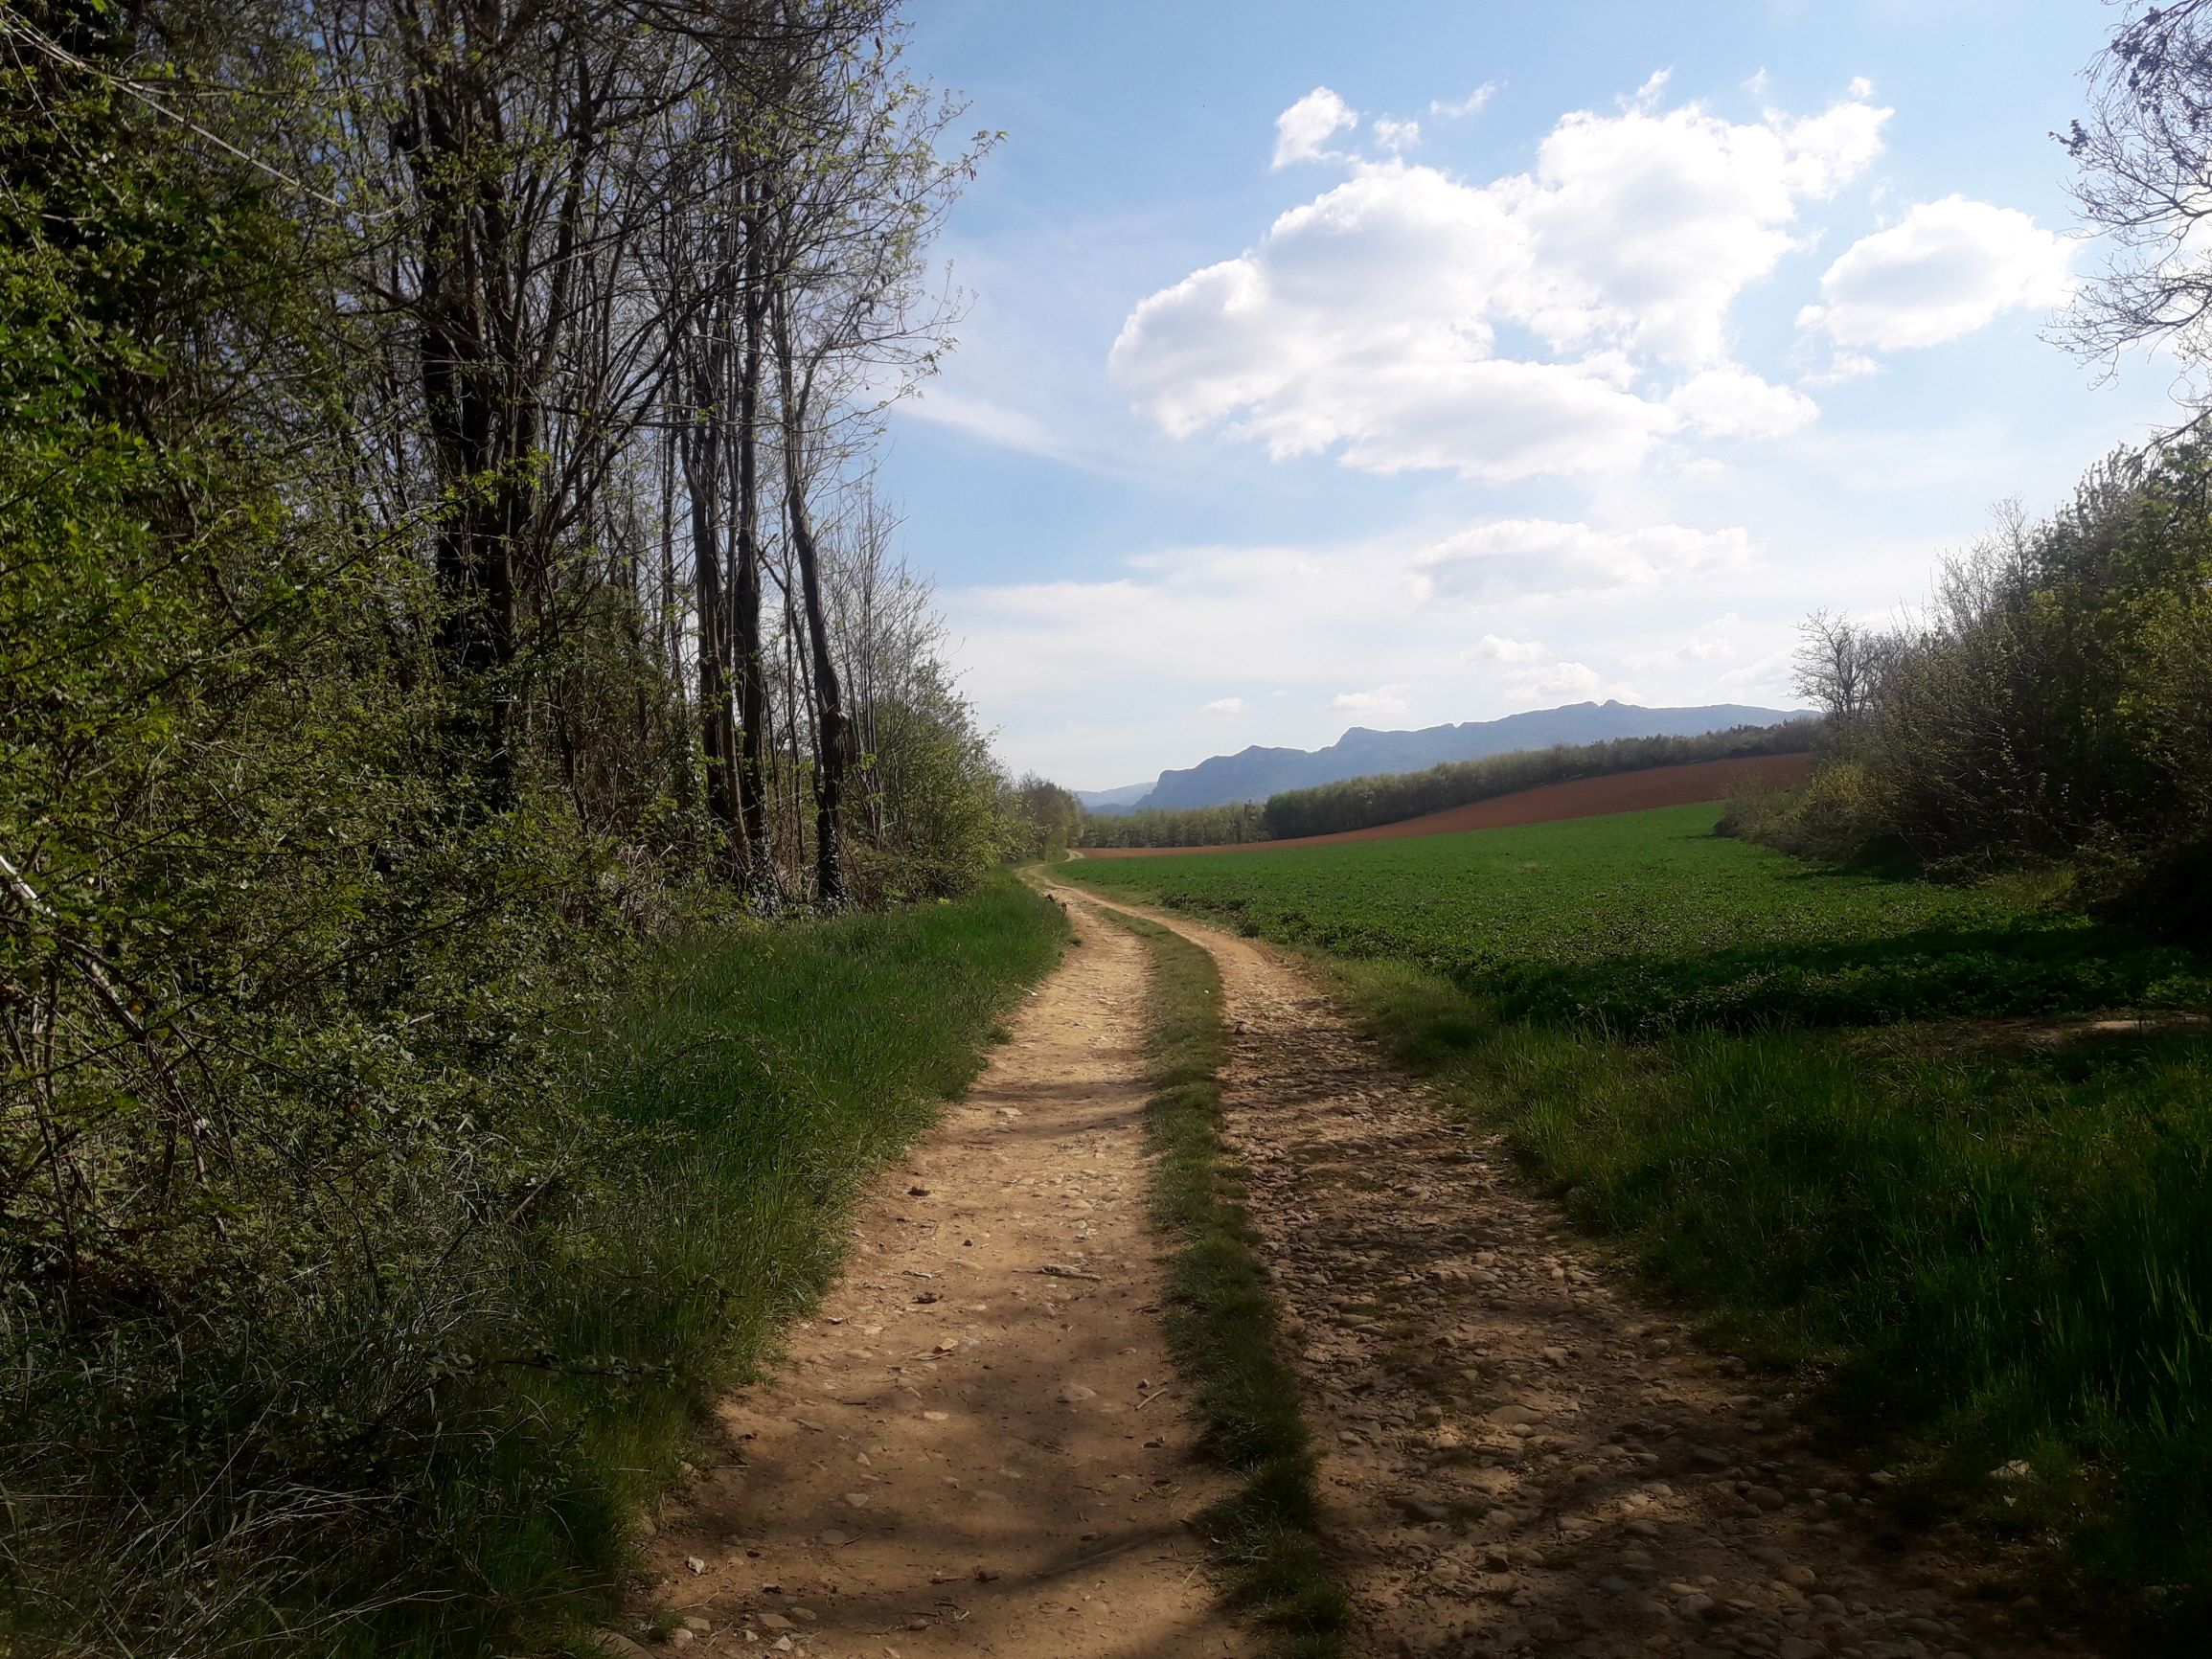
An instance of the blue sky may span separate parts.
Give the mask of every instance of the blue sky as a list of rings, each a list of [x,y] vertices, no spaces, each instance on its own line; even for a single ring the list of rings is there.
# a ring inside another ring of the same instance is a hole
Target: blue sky
[[[1257,742],[1317,746],[1351,725],[1429,725],[1607,695],[1652,703],[1786,702],[1795,623],[1816,605],[1880,618],[1922,596],[1937,558],[1973,542],[2007,496],[2046,510],[2098,456],[2172,418],[2164,369],[2146,362],[2103,378],[2041,337],[2098,251],[2075,240],[2064,153],[2048,136],[2080,109],[2080,74],[2116,15],[2089,0],[1527,5],[1063,3],[1060,0],[924,0],[912,11],[911,65],[972,101],[969,124],[1007,134],[953,214],[941,252],[973,300],[945,372],[896,416],[881,487],[905,511],[908,551],[937,580],[956,663],[1009,764],[1097,789]]]

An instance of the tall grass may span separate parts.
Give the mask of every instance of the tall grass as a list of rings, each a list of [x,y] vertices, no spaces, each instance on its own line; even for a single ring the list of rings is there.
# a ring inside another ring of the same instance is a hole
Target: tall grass
[[[1055,962],[1066,927],[1058,908],[1008,878],[960,900],[825,921],[700,928],[668,942],[617,1003],[567,1043],[577,1147],[557,1176],[500,1196],[461,1249],[372,1286],[329,1273],[314,1299],[319,1326],[235,1361],[270,1369],[298,1420],[327,1423],[313,1448],[315,1479],[278,1530],[252,1511],[223,1525],[214,1544],[125,1604],[101,1580],[120,1556],[42,1549],[39,1532],[72,1524],[67,1506],[13,1503],[0,1516],[0,1654],[282,1653],[444,1659],[575,1649],[614,1608],[630,1556],[632,1515],[671,1481],[715,1394],[745,1376],[832,1274],[855,1190],[972,1079],[1007,1004]],[[217,1375],[201,1393],[214,1402],[255,1396]],[[31,1570],[37,1561],[80,1561],[82,1570]],[[0,1417],[17,1378],[0,1372]],[[311,1529],[294,1517],[312,1499]]]
[[[1827,1401],[1866,1434],[1903,1433],[1926,1503],[1956,1503],[2005,1528],[2057,1529],[2070,1535],[2090,1588],[2140,1594],[2142,1611],[2183,1622],[2212,1610],[2212,1034],[2185,1026],[2080,1034],[1954,1025],[1903,1026],[1855,1032],[1697,1033],[1634,1044],[1591,1028],[1515,1021],[1432,974],[1403,964],[1362,962],[1339,969],[1369,1027],[1399,1059],[1434,1076],[1458,1108],[1507,1132],[1516,1152],[1581,1222],[1622,1239],[1659,1286],[1714,1314],[1741,1344],[1773,1362],[1814,1362],[1834,1373]],[[1991,1471],[2021,1461],[2033,1477],[1995,1480]]]

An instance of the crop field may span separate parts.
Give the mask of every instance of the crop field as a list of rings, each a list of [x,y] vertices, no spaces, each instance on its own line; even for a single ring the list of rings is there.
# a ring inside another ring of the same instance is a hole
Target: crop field
[[[1233,923],[1250,934],[1351,958],[1405,962],[1492,999],[1509,1015],[1596,1021],[1642,1035],[1698,1024],[1740,1028],[1777,1022],[1835,1025],[1938,1017],[2029,1017],[2123,1008],[2203,1008],[2212,991],[2202,961],[2049,905],[2025,882],[1956,887],[1815,866],[1712,833],[1722,807],[1710,804],[1426,838],[1070,864],[1064,873],[1090,888]]]
[[[1472,1120],[1503,1133],[1527,1170],[1583,1225],[1615,1239],[1661,1291],[1700,1311],[1744,1351],[1819,1379],[1811,1396],[1892,1448],[1917,1504],[1973,1512],[1995,1529],[2070,1537],[2090,1597],[2166,1583],[2194,1620],[2212,1610],[2212,964],[2062,909],[2050,884],[1940,885],[1810,864],[1711,833],[1721,808],[1703,806],[1415,840],[1068,865],[1077,881],[1330,953],[1339,988],[1384,1048]],[[2018,1463],[2033,1477],[2000,1492],[1987,1471]],[[2140,1022],[2086,1017],[2161,1011]]]

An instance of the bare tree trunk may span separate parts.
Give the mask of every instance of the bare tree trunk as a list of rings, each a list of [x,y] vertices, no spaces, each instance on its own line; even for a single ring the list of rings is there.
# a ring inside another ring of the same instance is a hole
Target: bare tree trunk
[[[708,350],[694,377],[693,408],[685,428],[684,464],[690,505],[698,619],[697,668],[701,745],[705,762],[707,807],[726,848],[718,862],[731,879],[741,879],[746,863],[741,827],[737,759],[725,669],[729,653],[729,630],[722,586],[722,552],[719,526],[724,378],[719,349]]]
[[[796,371],[788,324],[779,316],[776,342],[783,421],[783,455],[786,516],[797,564],[808,639],[817,733],[817,761],[814,778],[816,837],[815,855],[817,898],[826,906],[837,907],[847,899],[840,833],[844,781],[850,748],[849,724],[830,640],[820,577],[820,557],[807,497],[803,446],[808,409]]]
[[[759,215],[748,213],[743,228],[745,239],[741,351],[736,429],[738,485],[736,556],[732,585],[735,664],[739,686],[741,747],[737,762],[741,789],[747,888],[757,903],[772,909],[779,905],[778,878],[770,846],[764,785],[769,716],[769,693],[761,637],[762,599],[758,459],[760,393],[762,381],[766,298]],[[757,185],[747,184],[748,205],[757,198]]]

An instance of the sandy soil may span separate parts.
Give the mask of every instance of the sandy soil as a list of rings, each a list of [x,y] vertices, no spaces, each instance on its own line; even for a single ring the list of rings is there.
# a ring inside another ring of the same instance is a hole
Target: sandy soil
[[[1167,913],[1146,912],[1212,951],[1222,967],[1236,1040],[1224,1081],[1228,1134],[1253,1173],[1252,1212],[1288,1308],[1311,1421],[1324,1449],[1322,1475],[1334,1546],[1361,1616],[1359,1654],[1404,1654],[1756,1655],[1781,1659],[1894,1659],[2074,1653],[2031,1600],[2009,1595],[2009,1574],[1963,1534],[1905,1534],[1881,1502],[1881,1473],[1822,1457],[1791,1423],[1791,1399],[1636,1300],[1547,1206],[1516,1189],[1496,1141],[1457,1125],[1352,1030],[1293,959]]]
[[[1145,947],[1121,928],[1081,925],[1081,943],[1009,1024],[1012,1034],[969,1094],[859,1208],[849,1267],[767,1379],[722,1403],[716,1457],[665,1510],[652,1548],[653,1602],[691,1622],[675,1645],[702,1654],[786,1651],[817,1656],[1176,1659],[1254,1651],[1242,1633],[1215,1610],[1202,1564],[1205,1542],[1183,1524],[1223,1489],[1194,1463],[1156,1315],[1161,1281],[1145,1223],[1141,1066]]]
[[[1193,852],[1263,851],[1448,833],[1471,830],[1528,825],[1726,799],[1745,777],[1757,778],[1768,788],[1787,788],[1802,783],[1812,767],[1811,755],[1783,755],[1695,762],[1549,784],[1386,825],[1334,834],[1204,848],[1083,849],[1082,857],[1099,859],[1170,855]]]

